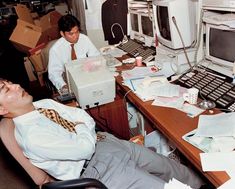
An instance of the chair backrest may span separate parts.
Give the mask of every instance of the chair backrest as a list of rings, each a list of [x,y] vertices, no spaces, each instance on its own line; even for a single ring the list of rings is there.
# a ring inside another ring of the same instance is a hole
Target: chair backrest
[[[56,40],[53,40],[49,42],[48,43],[45,48],[44,47],[41,51],[41,55],[42,63],[45,69],[46,72],[48,69],[49,55],[50,48],[51,48],[58,39],[54,39]]]
[[[37,185],[41,186],[41,185],[50,181],[51,181],[55,180],[47,174],[47,173],[33,165],[24,155],[23,152],[16,141],[14,134],[14,130],[15,126],[12,120],[4,118],[0,122],[0,139],[1,137],[3,143],[11,154],[25,170],[29,175],[35,183]]]

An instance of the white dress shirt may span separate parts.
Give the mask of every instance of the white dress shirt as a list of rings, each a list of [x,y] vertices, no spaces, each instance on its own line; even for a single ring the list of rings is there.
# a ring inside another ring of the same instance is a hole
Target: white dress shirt
[[[57,40],[53,46],[51,48],[49,52],[49,57],[48,70],[49,78],[58,90],[64,86],[66,84],[64,80],[62,74],[65,72],[64,67],[65,63],[67,63],[71,61],[71,43],[68,42],[65,38],[61,37],[61,38]],[[98,56],[100,55],[100,53],[87,36],[81,33],[80,33],[78,42],[74,44],[74,48],[76,53],[76,56],[78,59],[87,57]]]
[[[22,149],[25,156],[36,166],[44,170],[57,179],[64,180],[72,179],[80,177],[80,173],[86,160],[90,159],[95,151],[96,137],[94,120],[83,110],[78,108],[66,106],[49,99],[44,99],[34,103],[35,108],[48,108],[55,109],[60,115],[62,117],[70,121],[74,122],[78,121],[84,124],[78,124],[75,128],[77,133],[70,132],[40,113],[36,110],[13,119],[15,126],[15,136],[18,143]]]

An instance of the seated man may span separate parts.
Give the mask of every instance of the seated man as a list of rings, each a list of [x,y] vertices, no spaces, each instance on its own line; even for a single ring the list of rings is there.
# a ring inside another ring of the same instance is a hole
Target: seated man
[[[18,85],[4,80],[0,80],[0,113],[3,117],[12,118],[15,125],[15,136],[26,157],[36,166],[44,170],[54,177],[60,180],[74,179],[79,177],[86,178],[96,178],[105,184],[108,188],[121,189],[127,188],[129,189],[144,188],[163,189],[165,184],[169,179],[174,178],[194,188],[200,188],[202,183],[200,178],[195,175],[190,169],[174,161],[156,153],[144,147],[125,140],[121,140],[108,133],[95,133],[95,121],[83,110],[78,108],[66,106],[50,99],[46,99],[35,102],[32,102],[32,97]]]
[[[68,15],[62,16],[58,22],[58,26],[60,33],[62,37],[55,42],[51,48],[49,52],[48,74],[51,81],[58,90],[62,92],[67,90],[68,87],[63,77],[64,77],[65,68],[64,67],[65,63],[67,63],[78,58],[82,58],[94,56],[99,56],[100,54],[97,49],[86,35],[80,33],[80,23],[77,18],[69,14]]]

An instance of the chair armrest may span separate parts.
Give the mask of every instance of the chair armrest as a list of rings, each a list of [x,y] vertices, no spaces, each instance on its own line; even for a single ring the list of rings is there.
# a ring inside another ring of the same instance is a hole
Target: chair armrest
[[[101,189],[108,189],[103,183],[98,180],[90,178],[78,178],[80,179],[75,179],[63,181],[57,181],[51,182],[44,184],[43,184],[41,189],[77,189],[87,187],[93,187]]]

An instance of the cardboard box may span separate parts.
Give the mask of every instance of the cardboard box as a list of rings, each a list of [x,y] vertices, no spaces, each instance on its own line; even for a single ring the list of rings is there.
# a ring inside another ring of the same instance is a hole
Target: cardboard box
[[[24,57],[24,64],[28,77],[30,81],[34,81],[38,79],[35,77],[34,70],[30,61],[28,58],[29,57]]]
[[[31,64],[33,67],[34,72],[36,75],[37,79],[42,87],[43,86],[45,85],[43,78],[43,72],[44,74],[47,70],[47,69],[43,63],[42,57],[41,54],[41,50],[39,50],[32,55],[27,58],[30,60]]]
[[[18,16],[17,24],[14,30],[11,35],[9,40],[14,44],[17,49],[28,54],[30,49],[34,48],[42,43],[47,43],[51,40],[58,39],[60,36],[58,29],[57,24],[58,21],[61,16],[61,14],[55,11],[53,11],[44,16],[39,18],[39,19],[34,20],[30,11],[26,6],[21,4],[17,4],[15,7],[16,12]]]
[[[41,51],[38,52],[30,56],[29,59],[33,65],[34,68],[36,72],[42,72],[46,70],[46,69],[43,64],[41,56]]]

